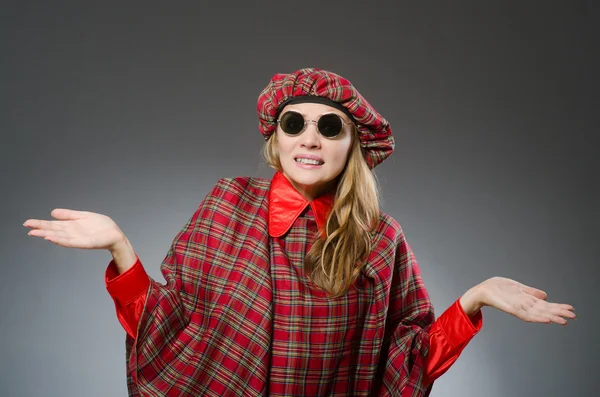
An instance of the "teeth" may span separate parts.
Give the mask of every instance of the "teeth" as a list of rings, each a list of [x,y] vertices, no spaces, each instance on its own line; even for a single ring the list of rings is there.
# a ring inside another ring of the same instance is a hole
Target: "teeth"
[[[300,163],[307,164],[315,165],[319,165],[324,164],[321,162],[316,160],[303,158],[296,158],[295,161]]]

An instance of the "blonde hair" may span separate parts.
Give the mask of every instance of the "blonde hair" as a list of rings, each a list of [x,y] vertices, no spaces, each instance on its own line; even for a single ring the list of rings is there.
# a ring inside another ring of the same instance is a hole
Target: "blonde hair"
[[[356,128],[354,127],[352,146],[344,169],[338,177],[337,189],[333,206],[326,222],[324,233],[316,238],[305,259],[304,270],[310,280],[333,297],[343,296],[354,283],[372,250],[372,234],[379,224],[379,191],[375,177],[365,161]],[[277,136],[276,131],[265,144],[263,148],[263,155],[268,165],[277,170],[282,171],[277,144]]]

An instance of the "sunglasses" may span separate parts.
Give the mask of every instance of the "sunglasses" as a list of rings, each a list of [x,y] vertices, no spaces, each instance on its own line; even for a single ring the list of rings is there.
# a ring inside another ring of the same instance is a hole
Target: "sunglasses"
[[[344,122],[341,117],[334,113],[323,114],[317,121],[309,120],[305,119],[300,113],[293,111],[287,111],[277,121],[280,125],[284,133],[291,136],[296,136],[304,132],[307,127],[307,124],[312,123],[316,124],[317,131],[323,136],[327,138],[334,138],[342,131],[343,127],[349,124],[354,124],[351,122]]]

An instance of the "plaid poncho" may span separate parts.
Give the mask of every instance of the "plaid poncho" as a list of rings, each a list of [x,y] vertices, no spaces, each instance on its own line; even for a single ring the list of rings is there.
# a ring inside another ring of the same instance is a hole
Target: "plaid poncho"
[[[439,376],[453,363],[471,338],[481,327],[481,313],[469,321],[456,303],[434,323],[433,309],[419,273],[418,265],[399,225],[383,212],[371,256],[353,288],[344,297],[333,299],[313,287],[303,273],[303,261],[322,219],[327,197],[305,204],[282,174],[276,173],[272,185],[300,210],[292,216],[270,210],[270,202],[276,202],[270,181],[256,178],[221,179],[175,239],[160,268],[167,282],[165,286],[148,278],[139,262],[129,271],[117,277],[112,262],[107,272],[107,285],[117,307],[118,316],[128,333],[127,350],[128,389],[131,396],[425,396],[432,390],[423,377],[427,353],[435,355],[435,364],[430,361],[430,379]],[[280,237],[269,236],[270,217],[278,216],[278,227],[289,221]],[[136,291],[134,279],[142,280],[143,295]]]

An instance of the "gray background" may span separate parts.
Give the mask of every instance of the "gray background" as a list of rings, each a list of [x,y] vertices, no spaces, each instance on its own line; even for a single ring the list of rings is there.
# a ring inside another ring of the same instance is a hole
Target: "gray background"
[[[199,2],[162,4],[117,2],[3,2],[0,13],[0,179],[1,193],[0,360],[0,396],[125,396],[124,332],[117,321],[102,278],[111,254],[105,251],[70,250],[27,236],[21,222],[29,218],[49,219],[52,208],[61,207],[101,212],[113,218],[128,236],[152,277],[162,280],[158,268],[172,240],[218,178],[237,175],[272,176],[272,170],[261,164],[260,149],[263,141],[257,128],[256,97],[274,73],[288,73],[303,67],[321,67],[346,76],[391,123],[398,144],[394,155],[376,169],[382,185],[384,210],[399,220],[415,252],[438,315],[470,287],[496,274],[547,290],[550,301],[574,304],[579,318],[567,326],[531,324],[485,307],[483,328],[450,371],[437,381],[431,396],[598,396],[598,302],[597,291],[598,158],[597,131],[600,10],[595,1],[432,2],[400,1],[372,2]]]

